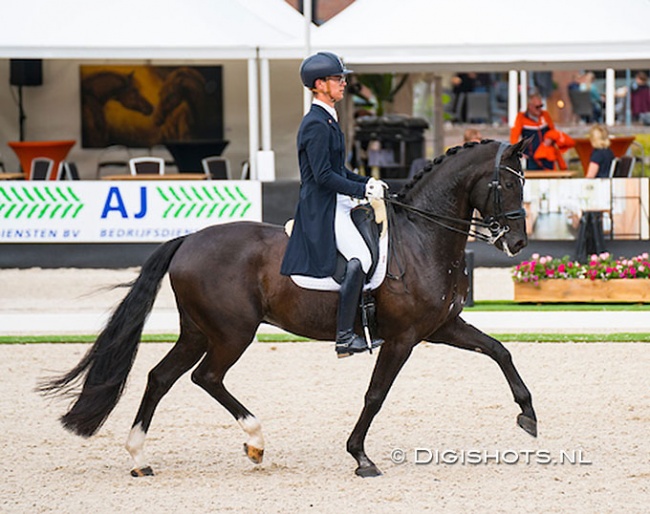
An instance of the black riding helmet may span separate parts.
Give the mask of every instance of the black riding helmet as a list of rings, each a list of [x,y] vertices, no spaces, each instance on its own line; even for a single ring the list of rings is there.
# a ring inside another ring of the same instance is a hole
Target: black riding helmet
[[[303,84],[307,87],[311,89],[313,88],[317,79],[335,75],[347,75],[353,72],[347,69],[341,59],[336,55],[330,52],[319,52],[307,58],[302,62],[300,69],[300,76]]]

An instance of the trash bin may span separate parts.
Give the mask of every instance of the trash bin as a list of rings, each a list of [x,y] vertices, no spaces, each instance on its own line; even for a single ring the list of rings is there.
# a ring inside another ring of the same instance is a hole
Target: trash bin
[[[369,168],[379,168],[380,178],[394,178],[398,179],[407,177],[412,161],[425,156],[425,147],[424,132],[429,126],[428,122],[422,118],[410,117],[402,115],[386,115],[381,117],[373,116],[365,116],[356,120],[354,137],[356,160],[353,166],[364,169],[366,176],[370,174]]]
[[[584,211],[580,220],[576,251],[576,260],[584,263],[591,254],[599,254],[606,251],[602,220],[603,216],[602,211]]]

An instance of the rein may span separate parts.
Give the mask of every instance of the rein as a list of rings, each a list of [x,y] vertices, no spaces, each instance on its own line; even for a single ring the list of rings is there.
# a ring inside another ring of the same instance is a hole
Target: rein
[[[394,206],[398,206],[407,211],[415,214],[428,221],[435,223],[444,228],[465,235],[474,237],[489,244],[493,244],[501,237],[511,229],[507,224],[501,224],[500,219],[515,220],[524,218],[526,213],[523,208],[511,211],[503,212],[501,192],[502,187],[499,181],[501,171],[508,171],[524,181],[524,173],[501,164],[501,159],[504,151],[509,145],[501,142],[495,158],[495,165],[493,177],[488,187],[493,193],[494,214],[485,218],[472,218],[468,220],[443,215],[423,210],[404,203],[396,199],[397,195],[391,195],[384,200]],[[489,230],[490,235],[471,229],[472,225]],[[459,229],[449,223],[465,225],[467,229]]]

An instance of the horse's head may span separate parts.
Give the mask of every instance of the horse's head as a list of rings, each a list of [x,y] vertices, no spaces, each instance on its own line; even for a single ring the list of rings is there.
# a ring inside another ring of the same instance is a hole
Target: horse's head
[[[154,121],[157,126],[163,125],[169,116],[181,103],[187,102],[191,109],[197,111],[194,115],[198,115],[205,107],[206,85],[204,77],[197,70],[187,67],[181,67],[170,73],[165,79],[159,93],[159,102],[154,115]]]
[[[528,243],[526,231],[525,212],[523,205],[524,174],[521,168],[521,154],[530,141],[525,139],[514,145],[492,141],[489,145],[493,150],[493,158],[485,160],[477,169],[479,177],[471,191],[470,198],[470,204],[481,213],[483,220],[482,224],[489,233],[487,240],[510,256],[515,255],[525,247]]]
[[[129,75],[123,75],[120,87],[115,89],[115,99],[121,103],[124,107],[141,113],[145,115],[150,115],[153,111],[153,106],[146,98],[142,96],[139,90],[137,82],[133,75],[132,71]]]

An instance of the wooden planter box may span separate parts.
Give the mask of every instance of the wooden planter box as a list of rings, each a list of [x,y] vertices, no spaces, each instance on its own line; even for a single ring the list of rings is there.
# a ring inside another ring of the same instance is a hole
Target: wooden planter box
[[[547,279],[539,281],[538,286],[528,283],[514,283],[514,298],[516,302],[531,302],[535,303],[552,302],[568,302],[572,303],[583,302],[622,303],[650,303],[650,279],[615,279],[606,281],[598,280],[594,281],[582,279]]]

